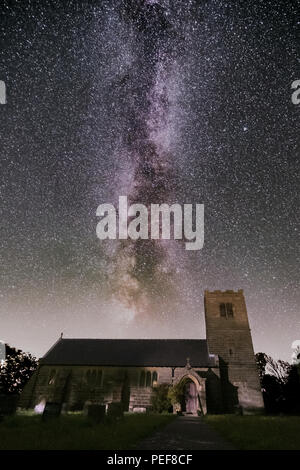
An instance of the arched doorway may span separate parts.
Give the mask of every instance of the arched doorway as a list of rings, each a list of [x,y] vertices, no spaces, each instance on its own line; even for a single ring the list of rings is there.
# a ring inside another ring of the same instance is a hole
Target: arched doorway
[[[198,406],[198,393],[196,385],[194,381],[190,379],[186,380],[185,379],[184,388],[184,394],[182,406],[182,411],[187,413],[190,414],[197,414]]]
[[[186,370],[178,376],[174,382],[174,386],[178,387],[179,391],[178,396],[178,401],[175,407],[175,411],[181,411],[185,413],[192,414],[196,415],[201,414],[205,415],[207,411],[206,406],[206,391],[205,380],[197,373],[192,370]]]

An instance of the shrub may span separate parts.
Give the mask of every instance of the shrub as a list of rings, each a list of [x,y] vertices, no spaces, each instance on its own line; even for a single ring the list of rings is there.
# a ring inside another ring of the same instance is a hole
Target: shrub
[[[169,388],[168,392],[168,396],[170,400],[173,405],[178,404],[182,405],[185,395],[185,383],[186,382],[182,381],[181,382]]]
[[[167,412],[171,412],[172,410],[172,403],[170,399],[168,394],[169,390],[169,385],[167,384],[161,384],[154,388],[152,398],[152,403],[153,411],[157,413]]]

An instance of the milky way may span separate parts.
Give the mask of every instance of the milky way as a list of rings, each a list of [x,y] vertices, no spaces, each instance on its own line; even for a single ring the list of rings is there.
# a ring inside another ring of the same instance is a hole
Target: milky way
[[[0,106],[1,160],[1,320],[0,339],[38,354],[44,353],[62,331],[69,337],[204,337],[203,298],[205,289],[244,289],[255,347],[276,357],[290,358],[292,341],[300,338],[298,246],[299,208],[299,107],[291,103],[291,83],[299,77],[299,58],[296,39],[297,18],[296,1],[236,2],[214,1],[137,1],[42,2],[34,6],[27,2],[10,2],[3,0],[0,7],[0,79],[6,82],[8,104]],[[99,204],[109,202],[117,205],[119,195],[127,195],[130,203],[203,203],[205,207],[205,242],[202,250],[186,252],[182,243],[173,240],[101,241],[96,237],[96,210]]]
[[[178,51],[174,48],[180,45],[175,27],[168,19],[170,12],[155,2],[126,2],[121,9],[126,26],[131,27],[137,40],[141,42],[141,50],[135,61],[143,78],[142,96],[144,101],[137,104],[133,99],[131,113],[132,119],[130,127],[123,137],[125,141],[123,144],[130,161],[131,175],[127,170],[124,179],[132,183],[127,187],[128,203],[142,203],[149,207],[153,203],[168,203],[174,201],[176,194],[176,167],[171,148],[170,129],[172,118],[172,110],[176,104],[176,94],[171,85],[176,82],[176,58]],[[157,240],[137,240],[122,243],[113,258],[114,274],[110,281],[114,295],[140,315],[150,315],[152,319],[160,315],[164,300],[170,304],[170,298],[177,294],[173,270],[169,257],[168,247]],[[134,85],[132,78],[132,70],[119,79],[118,87],[127,81]],[[120,194],[119,186],[116,197]],[[134,89],[129,92],[134,95]]]

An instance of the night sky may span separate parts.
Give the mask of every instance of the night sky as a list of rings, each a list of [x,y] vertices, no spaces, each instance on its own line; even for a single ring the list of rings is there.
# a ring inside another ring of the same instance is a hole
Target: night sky
[[[299,106],[291,103],[291,83],[300,77],[296,29],[300,27],[296,1],[132,1],[2,1],[0,5],[0,80],[6,81],[7,105],[0,105],[0,232],[0,339],[39,356],[43,355],[63,331],[66,337],[205,338],[203,290],[244,289],[255,349],[290,361],[292,340],[300,339],[299,290]],[[109,203],[117,204],[119,195],[127,195],[130,202],[151,203],[205,204],[205,241],[202,251],[185,251],[183,242],[162,240],[137,241],[99,240],[96,235],[98,204]]]

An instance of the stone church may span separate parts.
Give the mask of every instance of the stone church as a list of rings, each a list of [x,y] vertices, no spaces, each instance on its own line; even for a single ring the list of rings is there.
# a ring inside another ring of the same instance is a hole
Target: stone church
[[[185,391],[183,401],[174,410],[195,414],[218,413],[232,413],[239,409],[246,413],[263,411],[263,402],[244,296],[242,289],[236,292],[228,290],[224,292],[216,290],[212,292],[206,291],[204,301],[205,307],[206,339],[59,339],[39,362],[38,368],[26,386],[21,396],[19,406],[26,408],[32,408],[48,401],[63,403],[67,410],[82,410],[85,404],[93,403],[104,404],[116,401],[123,403],[124,409],[133,412],[151,410],[151,397],[158,384],[182,384]]]

